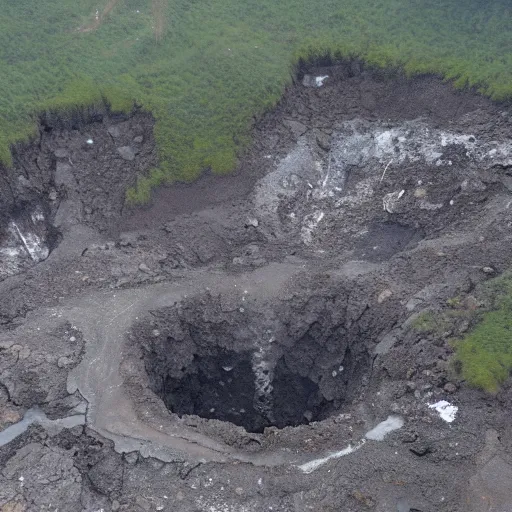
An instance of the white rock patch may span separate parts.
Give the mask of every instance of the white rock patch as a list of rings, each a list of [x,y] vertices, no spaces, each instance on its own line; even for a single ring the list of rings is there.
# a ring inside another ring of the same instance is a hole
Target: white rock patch
[[[430,405],[429,406],[430,409],[434,409],[438,412],[440,417],[446,422],[450,423],[454,421],[458,410],[458,407],[451,404],[444,400],[440,401]]]
[[[304,217],[303,226],[301,232],[301,237],[303,241],[306,245],[310,245],[313,240],[313,232],[317,227],[320,222],[321,222],[325,215],[323,211],[317,211],[308,215]]]
[[[317,87],[321,87],[324,85],[324,81],[330,76],[326,75],[324,76],[319,76],[315,77],[315,83]]]
[[[30,215],[15,221],[12,219],[7,228],[6,236],[2,241],[0,248],[0,280],[8,276],[13,275],[46,259],[49,255],[50,251],[45,238],[45,233],[44,216],[38,209]]]
[[[404,426],[404,421],[401,417],[397,416],[389,416],[388,418],[380,423],[375,427],[368,432],[365,437],[370,440],[382,441],[387,434],[395,430],[399,429]]]

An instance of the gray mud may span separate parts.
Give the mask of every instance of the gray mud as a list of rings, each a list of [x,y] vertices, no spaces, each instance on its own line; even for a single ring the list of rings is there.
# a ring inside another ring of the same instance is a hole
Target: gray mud
[[[42,120],[39,141],[14,149],[14,168],[2,170],[0,237],[0,511],[119,511],[247,512],[274,511],[483,512],[512,510],[512,442],[510,382],[495,397],[467,388],[450,361],[453,350],[450,339],[466,332],[470,324],[461,317],[447,332],[423,332],[413,327],[421,312],[443,310],[454,296],[467,311],[478,309],[480,284],[509,268],[512,257],[512,137],[510,105],[497,105],[471,92],[457,92],[434,77],[405,78],[397,74],[365,70],[356,62],[332,67],[303,69],[278,106],[254,124],[253,141],[233,175],[218,178],[207,173],[195,183],[159,189],[146,207],[133,209],[124,206],[124,190],[156,163],[151,117],[138,111],[125,118],[97,111],[72,120],[49,116]]]

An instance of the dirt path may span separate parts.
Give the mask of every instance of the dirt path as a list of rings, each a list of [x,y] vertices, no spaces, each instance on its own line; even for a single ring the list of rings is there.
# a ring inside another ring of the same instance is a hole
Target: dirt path
[[[165,34],[166,20],[165,10],[166,4],[165,0],[152,0],[151,8],[152,12],[153,20],[152,30],[156,41],[160,41]],[[97,10],[93,22],[76,30],[80,33],[88,33],[97,30],[119,2],[119,0],[109,0],[101,14]]]
[[[78,32],[83,33],[91,32],[97,29],[103,22],[108,15],[112,12],[114,8],[118,3],[119,0],[109,0],[102,13],[100,15],[99,11],[96,11],[95,18],[93,22],[86,26],[78,29]]]
[[[154,35],[157,42],[162,39],[165,31],[166,22],[165,15],[165,9],[167,2],[164,0],[152,0],[152,6],[153,24],[154,22],[153,29]]]

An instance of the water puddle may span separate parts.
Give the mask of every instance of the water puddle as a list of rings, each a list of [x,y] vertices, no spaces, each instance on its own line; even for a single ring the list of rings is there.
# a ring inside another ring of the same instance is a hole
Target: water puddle
[[[85,424],[85,414],[80,414],[71,416],[64,418],[54,420],[48,419],[44,412],[35,407],[26,412],[22,420],[0,432],[0,447],[4,446],[25,432],[29,426],[36,424],[40,425],[48,431],[56,433],[65,428],[73,428],[73,427]]]

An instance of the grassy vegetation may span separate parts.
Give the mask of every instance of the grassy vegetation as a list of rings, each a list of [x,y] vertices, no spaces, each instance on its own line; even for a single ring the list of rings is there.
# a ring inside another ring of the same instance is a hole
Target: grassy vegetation
[[[488,305],[487,309],[480,317],[479,322],[474,329],[461,340],[455,343],[456,351],[456,358],[461,364],[463,378],[471,385],[494,393],[508,377],[512,368],[512,272],[487,282],[484,291]]]
[[[320,2],[297,0],[133,0],[17,0],[3,4],[0,16],[0,162],[10,164],[9,144],[33,136],[37,114],[49,110],[70,111],[80,106],[108,102],[114,110],[130,111],[134,101],[153,113],[156,120],[155,134],[160,156],[159,168],[139,180],[137,187],[127,192],[130,201],[147,201],[151,186],[175,180],[192,180],[206,166],[222,174],[235,166],[237,151],[247,143],[249,126],[254,116],[275,104],[290,81],[294,66],[299,60],[321,55],[337,58],[357,56],[373,65],[402,67],[408,74],[434,72],[454,80],[457,87],[474,86],[495,99],[512,98],[512,9],[508,0],[327,0]]]
[[[497,392],[512,370],[512,270],[485,283],[478,291],[479,300],[466,300],[456,297],[447,301],[448,308],[441,311],[425,311],[419,314],[410,325],[418,333],[444,337],[458,331],[462,321],[467,327],[468,323],[474,325],[462,338],[450,340],[455,350],[454,367],[463,379],[471,386],[493,393]]]

